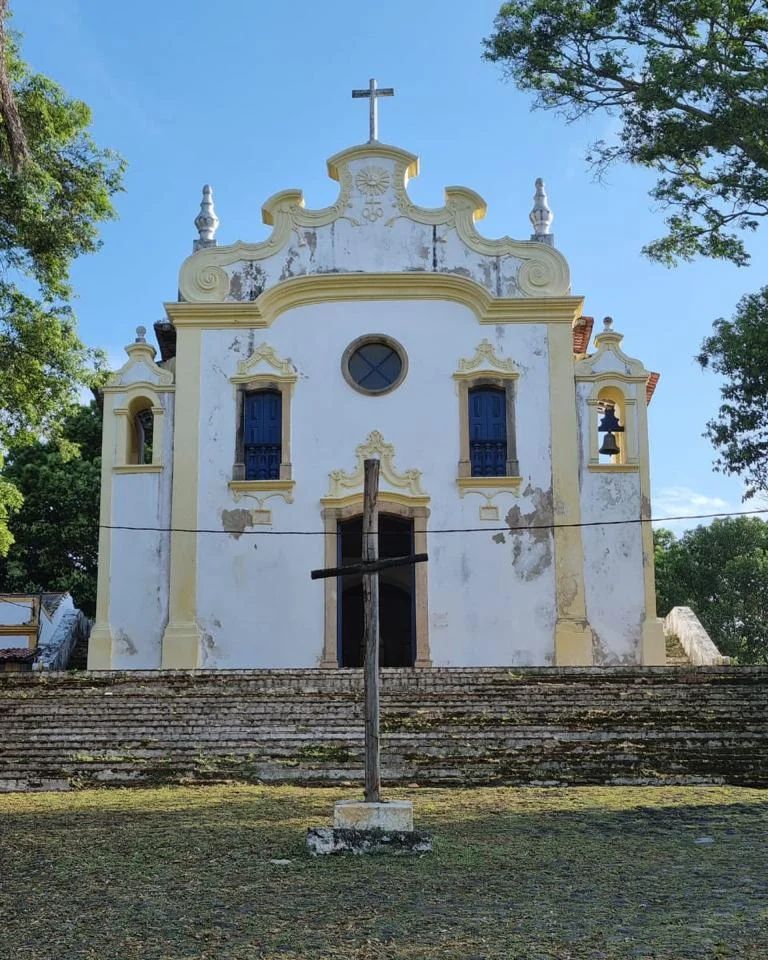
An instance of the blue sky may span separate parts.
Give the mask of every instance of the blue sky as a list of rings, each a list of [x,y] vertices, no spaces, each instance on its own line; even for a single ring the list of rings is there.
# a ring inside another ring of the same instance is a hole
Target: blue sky
[[[268,0],[232,0],[216,5],[198,0],[133,0],[129,5],[88,0],[16,0],[11,4],[26,60],[92,106],[96,141],[119,151],[129,162],[124,193],[117,197],[118,220],[103,227],[103,250],[76,263],[74,272],[81,337],[118,360],[138,323],[148,327],[163,316],[162,302],[176,298],[178,267],[191,248],[202,183],[214,185],[221,243],[265,238],[269,230],[261,223],[260,204],[279,189],[300,187],[309,207],[323,206],[335,197],[336,186],[325,174],[325,158],[367,138],[367,101],[352,100],[350,92],[374,75],[382,86],[395,86],[396,99],[381,101],[380,138],[419,154],[422,174],[409,187],[415,202],[440,205],[444,185],[461,184],[477,190],[488,202],[488,216],[479,226],[486,236],[528,237],[534,178],[544,176],[555,218],[556,245],[570,261],[574,292],[586,297],[585,312],[599,319],[609,313],[625,337],[623,348],[663,375],[650,411],[654,515],[741,508],[741,482],[712,472],[713,451],[701,432],[719,403],[717,378],[700,370],[693,357],[715,318],[730,315],[738,298],[764,284],[768,231],[749,240],[754,265],[744,269],[704,260],[669,270],[641,258],[640,247],[661,233],[662,217],[646,195],[653,178],[643,171],[615,168],[605,184],[594,183],[583,159],[588,143],[612,132],[607,117],[571,125],[548,113],[530,111],[531,98],[503,81],[499,69],[481,60],[482,38],[490,33],[499,0],[426,0],[368,5],[343,1],[275,3]]]

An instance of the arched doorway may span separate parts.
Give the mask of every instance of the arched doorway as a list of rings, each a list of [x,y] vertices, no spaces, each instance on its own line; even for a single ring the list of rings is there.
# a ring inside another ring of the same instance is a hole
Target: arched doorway
[[[413,566],[404,566],[381,571],[379,576],[380,638],[380,664],[385,667],[409,667],[415,664],[415,587]],[[338,663],[344,667],[361,667],[363,662],[363,605],[362,576],[345,576],[338,584]],[[380,512],[379,517],[379,555],[383,558],[403,556],[413,554],[413,519]],[[362,518],[358,516],[338,522],[338,563],[344,565],[359,562],[362,557]]]

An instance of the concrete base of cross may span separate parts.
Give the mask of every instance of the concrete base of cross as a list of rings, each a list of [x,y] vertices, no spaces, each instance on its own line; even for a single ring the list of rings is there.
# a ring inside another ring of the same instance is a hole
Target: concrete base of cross
[[[308,852],[313,856],[342,853],[362,854],[369,853],[392,853],[401,854],[430,852],[432,848],[431,838],[427,833],[413,830],[413,806],[411,801],[397,801],[370,803],[362,801],[338,801],[334,808],[334,828],[316,828],[308,830],[307,839]]]

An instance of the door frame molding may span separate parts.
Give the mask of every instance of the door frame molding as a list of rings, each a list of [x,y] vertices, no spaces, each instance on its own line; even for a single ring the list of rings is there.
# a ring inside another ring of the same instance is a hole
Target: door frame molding
[[[415,626],[415,668],[431,666],[429,639],[428,596],[428,563],[415,564],[414,576]],[[421,503],[411,504],[406,496],[380,491],[379,498],[379,511],[413,520],[413,544],[415,553],[427,552],[427,530],[430,509]],[[338,523],[362,514],[363,494],[352,495],[333,505],[325,503],[322,512],[325,534],[325,567],[329,568],[337,566]],[[324,614],[324,642],[322,659],[319,665],[323,668],[338,668],[338,600],[337,577],[325,578]]]

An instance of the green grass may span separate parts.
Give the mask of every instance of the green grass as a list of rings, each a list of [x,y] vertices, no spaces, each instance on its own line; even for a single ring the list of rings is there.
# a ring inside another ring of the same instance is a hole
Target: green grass
[[[388,791],[389,797],[410,796],[415,802],[417,826],[434,832],[435,853],[421,857],[307,857],[303,844],[306,827],[329,824],[333,800],[358,795],[351,789],[227,786],[0,795],[0,957],[15,960],[290,960],[305,958],[361,960],[680,960],[694,957],[763,960],[768,956],[768,792],[733,788],[417,789]]]

